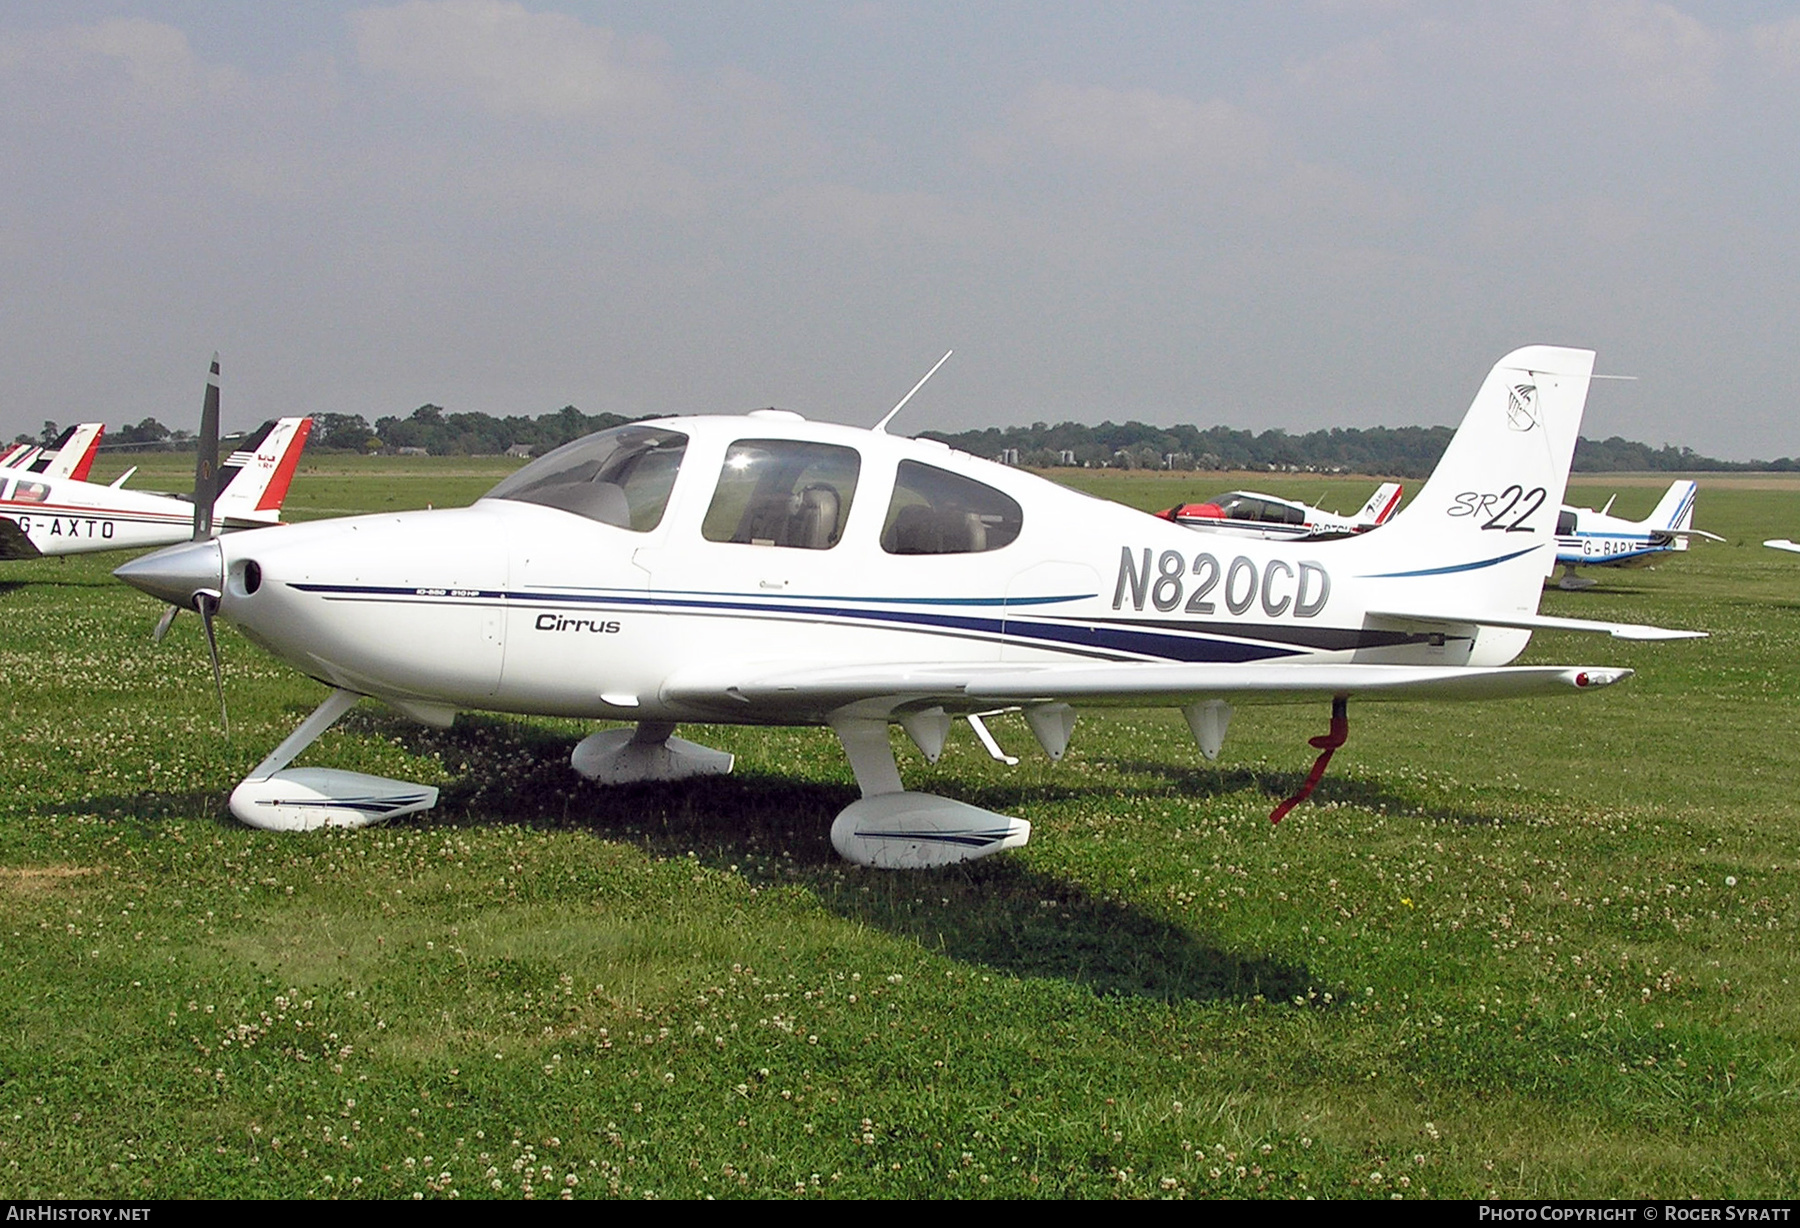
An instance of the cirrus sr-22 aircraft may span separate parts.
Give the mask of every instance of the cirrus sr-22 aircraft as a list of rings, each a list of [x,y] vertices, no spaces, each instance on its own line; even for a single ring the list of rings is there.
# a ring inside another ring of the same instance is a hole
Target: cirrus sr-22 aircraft
[[[603,782],[666,780],[730,770],[732,757],[672,735],[679,722],[829,726],[841,741],[862,794],[832,824],[833,846],[854,862],[900,868],[966,860],[1026,842],[1029,822],[903,787],[889,736],[894,723],[934,760],[953,721],[1017,708],[1052,759],[1065,751],[1080,708],[1171,706],[1183,711],[1204,756],[1217,756],[1236,703],[1317,701],[1333,710],[1309,787],[1346,733],[1349,699],[1475,700],[1599,690],[1632,672],[1604,666],[1510,666],[1536,628],[1593,631],[1636,640],[1699,634],[1537,614],[1556,551],[1555,524],[1592,370],[1591,351],[1537,346],[1514,351],[1491,370],[1430,482],[1381,532],[1325,541],[1210,540],[1174,523],[927,442],[870,430],[813,422],[783,411],[638,421],[566,445],[509,476],[472,507],[350,517],[195,541],[126,563],[115,574],[160,599],[230,621],[261,647],[334,690],[232,793],[231,811],[245,823],[277,830],[363,824],[434,806],[435,788],[334,769],[290,768],[297,755],[364,695],[439,727],[464,708],[633,722],[592,734],[573,749],[573,770]]]

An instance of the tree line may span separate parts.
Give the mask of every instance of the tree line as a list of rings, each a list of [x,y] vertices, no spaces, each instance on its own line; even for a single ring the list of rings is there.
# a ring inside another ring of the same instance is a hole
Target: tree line
[[[1353,472],[1411,478],[1423,478],[1435,467],[1454,432],[1450,426],[1335,428],[1299,433],[1185,425],[1158,427],[1131,420],[1120,425],[1107,420],[1097,425],[1068,422],[950,432],[926,431],[921,434],[977,456],[1033,467],[1074,466],[1139,469]],[[383,416],[371,424],[360,414],[317,413],[308,446],[315,451],[374,453],[418,449],[432,455],[497,455],[522,446],[535,456],[588,434],[633,420],[613,413],[586,414],[572,406],[534,417],[445,412],[441,406],[427,403],[405,417]],[[1578,439],[1573,468],[1580,472],[1651,471],[1800,471],[1800,459],[1786,457],[1771,461],[1728,462],[1669,445],[1658,448],[1614,436],[1604,440]],[[147,418],[135,426],[108,428],[103,445],[110,450],[163,450],[192,448],[193,435]],[[61,430],[48,420],[38,440],[21,434],[21,442],[52,442]]]

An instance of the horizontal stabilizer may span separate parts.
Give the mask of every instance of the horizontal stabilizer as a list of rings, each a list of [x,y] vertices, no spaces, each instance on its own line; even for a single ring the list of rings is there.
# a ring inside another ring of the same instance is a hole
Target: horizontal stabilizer
[[[1706,638],[1707,632],[1664,628],[1647,625],[1518,613],[1510,614],[1436,613],[1370,611],[1368,616],[1427,625],[1467,625],[1533,630],[1548,630],[1607,634],[1618,639],[1643,641]]]

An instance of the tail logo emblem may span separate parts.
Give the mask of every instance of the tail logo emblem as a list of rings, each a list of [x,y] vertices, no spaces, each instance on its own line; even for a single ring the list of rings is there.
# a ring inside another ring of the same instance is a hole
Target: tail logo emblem
[[[1516,385],[1511,388],[1509,395],[1507,424],[1510,430],[1526,433],[1540,425],[1536,402],[1536,385]]]

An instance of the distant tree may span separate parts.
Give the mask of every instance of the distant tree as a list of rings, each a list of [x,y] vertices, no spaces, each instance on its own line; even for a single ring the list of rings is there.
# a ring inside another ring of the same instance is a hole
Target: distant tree
[[[314,414],[313,432],[309,439],[309,446],[324,451],[365,451],[373,433],[363,416],[338,413]]]

